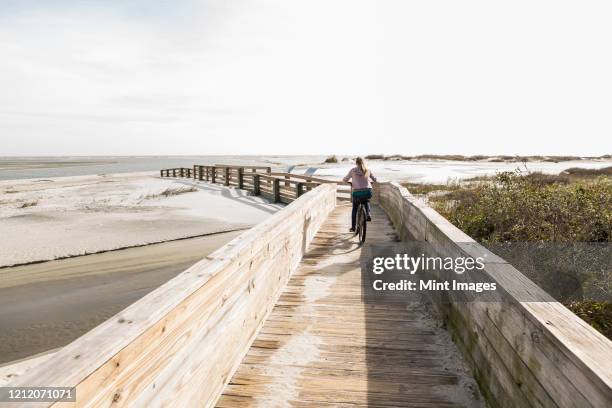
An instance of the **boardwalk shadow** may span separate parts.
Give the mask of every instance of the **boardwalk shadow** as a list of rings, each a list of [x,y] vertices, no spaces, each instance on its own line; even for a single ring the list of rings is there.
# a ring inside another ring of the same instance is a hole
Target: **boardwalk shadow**
[[[176,182],[197,188],[197,189],[211,193],[220,195],[225,198],[253,207],[266,212],[272,214],[283,208],[285,204],[277,204],[269,202],[261,197],[251,196],[249,192],[245,190],[241,190],[235,187],[231,187],[220,185],[211,184],[206,182],[190,181],[183,179],[177,179]],[[263,199],[267,202],[262,202]]]
[[[402,291],[387,291],[382,295],[375,294],[371,287],[374,277],[367,266],[376,252],[375,245],[388,244],[387,256],[394,256],[402,248],[386,215],[380,208],[375,208],[374,216],[386,221],[371,224],[371,233],[361,251],[360,257],[361,269],[362,301],[364,305],[365,331],[365,355],[367,371],[367,405],[403,407],[423,406],[442,407],[482,407],[482,402],[472,397],[479,392],[469,387],[477,387],[473,381],[467,383],[463,362],[449,335],[442,327],[426,299],[408,295]],[[396,272],[393,281],[401,281],[403,272]],[[392,280],[387,275],[385,281]],[[421,254],[408,254],[415,257]]]

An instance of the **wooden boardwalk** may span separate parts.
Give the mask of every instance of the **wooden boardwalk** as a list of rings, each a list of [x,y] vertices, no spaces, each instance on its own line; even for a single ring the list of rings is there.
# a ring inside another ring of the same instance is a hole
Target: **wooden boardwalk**
[[[320,230],[253,344],[218,402],[218,407],[400,407],[442,407],[481,406],[482,401],[473,399],[477,388],[463,367],[453,366],[453,358],[458,354],[448,336],[441,336],[437,324],[417,307],[412,310],[401,304],[375,304],[363,301],[360,261],[363,249],[356,245],[356,239],[348,232],[350,208],[347,204],[337,207]],[[373,221],[369,225],[366,245],[395,241],[396,235],[386,215],[381,209],[373,207]]]

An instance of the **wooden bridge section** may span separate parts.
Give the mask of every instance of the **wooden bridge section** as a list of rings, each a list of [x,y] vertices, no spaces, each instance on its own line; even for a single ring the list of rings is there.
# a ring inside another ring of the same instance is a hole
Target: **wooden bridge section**
[[[157,407],[161,406],[278,407],[442,407],[479,406],[466,392],[466,380],[448,368],[449,350],[455,348],[435,326],[427,323],[417,305],[410,308],[400,302],[372,303],[363,294],[367,279],[360,263],[368,256],[368,246],[402,240],[426,242],[439,257],[478,257],[486,254],[483,273],[498,285],[499,302],[462,302],[451,292],[442,294],[434,303],[487,403],[493,407],[612,407],[612,343],[554,300],[504,260],[485,249],[395,182],[375,185],[374,212],[365,246],[359,247],[349,232],[349,205],[338,200],[350,186],[314,177],[272,172],[269,167],[197,166],[190,168],[161,170],[160,176],[184,178],[239,187],[289,205],[53,355],[0,369],[0,383],[4,386],[52,386],[76,388],[77,402],[6,405],[10,406]],[[446,280],[454,278],[441,272],[435,279]]]
[[[266,198],[276,203],[290,203],[305,193],[322,184],[335,184],[337,188],[337,195],[339,199],[349,199],[350,189],[350,183],[316,177],[306,176],[291,173],[273,172],[271,167],[255,166],[249,167],[218,164],[213,166],[195,165],[191,168],[160,169],[160,177],[187,178],[235,187],[249,191],[254,195]]]
[[[383,210],[374,205],[366,246],[360,248],[352,233],[347,232],[350,222],[350,205],[337,206],[322,226],[279,299],[240,366],[225,389],[216,407],[335,407],[339,406],[362,407],[416,406],[425,407],[461,407],[463,401],[472,400],[472,406],[481,406],[459,381],[457,373],[448,368],[449,348],[454,348],[450,339],[441,339],[432,328],[435,323],[424,324],[425,316],[417,311],[407,310],[405,304],[364,302],[364,279],[361,266],[367,246],[385,244],[396,241],[397,235]]]

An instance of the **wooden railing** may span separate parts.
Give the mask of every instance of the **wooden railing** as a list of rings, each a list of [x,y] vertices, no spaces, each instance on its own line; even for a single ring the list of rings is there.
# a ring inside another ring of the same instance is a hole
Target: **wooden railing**
[[[499,298],[492,301],[466,301],[451,290],[432,294],[432,300],[441,314],[456,343],[470,365],[482,392],[491,407],[612,407],[612,343],[545,292],[505,260],[492,253],[461,231],[430,207],[416,199],[404,188],[395,183],[380,183],[375,191],[375,199],[387,213],[402,240],[427,242],[428,247],[439,257],[484,257],[483,277],[497,284]],[[454,272],[441,270],[431,276],[439,281],[456,279]]]
[[[70,404],[34,403],[34,407],[80,406],[95,407],[149,407],[166,406],[213,407],[251,345],[286,284],[318,230],[336,205],[336,192],[332,185],[322,185],[284,208],[131,305],[113,317],[50,356],[40,359],[27,370],[15,366],[16,371],[9,371],[10,380],[0,384],[13,387],[50,386],[75,387],[78,401]]]
[[[220,164],[210,165],[195,165],[191,168],[176,168],[160,170],[160,177],[187,178],[235,187],[249,191],[254,195],[264,197],[276,203],[290,203],[305,193],[323,184],[338,184],[337,194],[339,199],[350,199],[351,184],[346,182],[280,172],[272,172],[270,167],[260,166],[237,166]]]

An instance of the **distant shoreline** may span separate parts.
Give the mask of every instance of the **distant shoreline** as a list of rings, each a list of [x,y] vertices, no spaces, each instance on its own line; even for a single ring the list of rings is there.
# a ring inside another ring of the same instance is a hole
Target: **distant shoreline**
[[[514,163],[529,162],[549,162],[556,163],[570,161],[603,160],[612,160],[612,154],[608,154],[599,156],[571,156],[549,155],[476,155],[469,156],[461,155],[439,155],[429,154],[412,156],[394,155],[371,154],[365,156],[365,159],[370,160],[397,161],[423,161],[428,160],[451,161],[480,162],[510,162]]]

